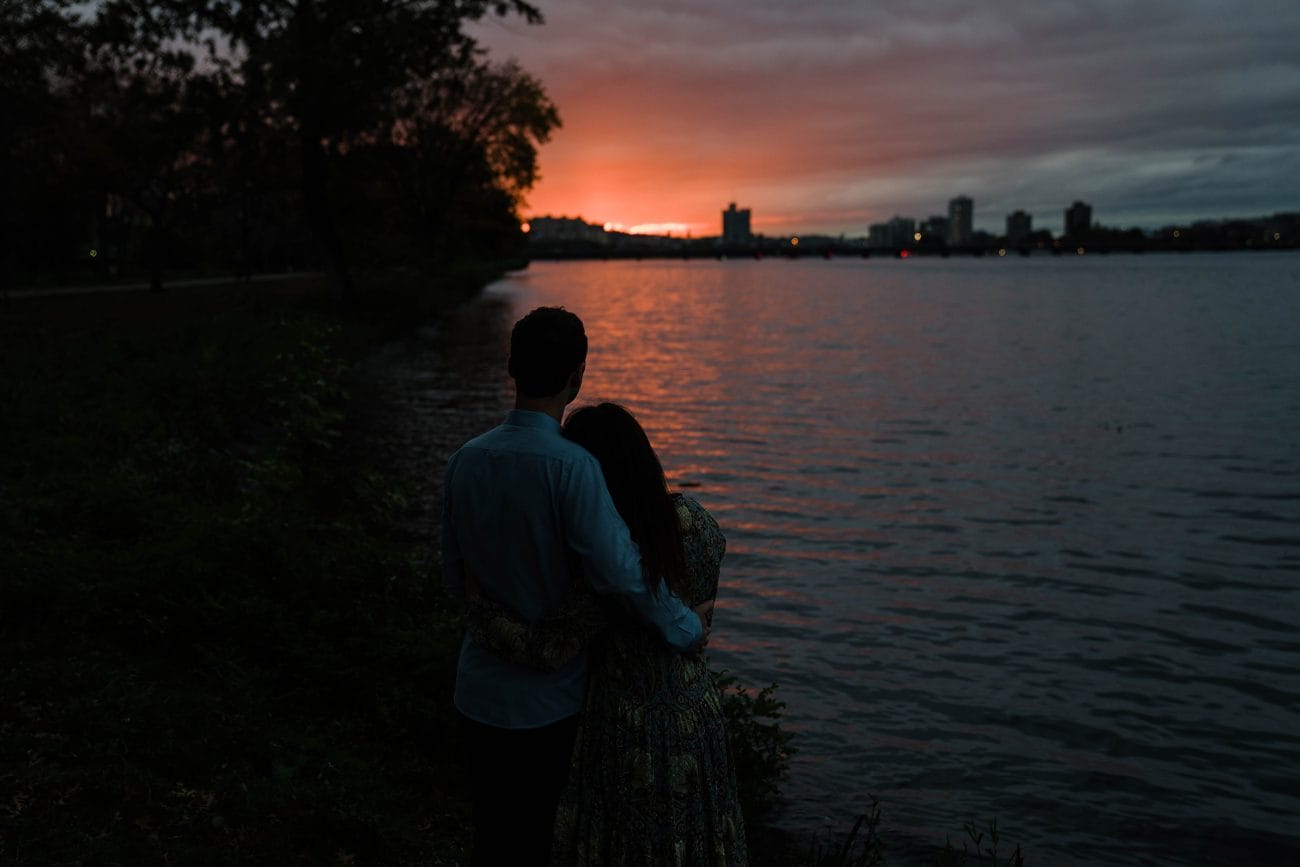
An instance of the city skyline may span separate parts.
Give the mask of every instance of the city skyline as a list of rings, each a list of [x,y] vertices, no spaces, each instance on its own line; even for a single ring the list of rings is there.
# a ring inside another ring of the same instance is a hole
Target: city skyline
[[[1300,69],[1293,47],[1300,38],[1300,7],[1283,3],[1003,4],[991,9],[955,3],[858,5],[827,0],[744,9],[716,2],[596,3],[592,0],[561,0],[540,5],[548,23],[540,27],[493,20],[475,33],[498,61],[513,57],[542,81],[559,107],[565,125],[541,151],[541,177],[523,213],[584,215],[626,230],[716,233],[718,204],[737,199],[753,209],[753,232],[773,235],[791,231],[859,234],[897,214],[937,215],[958,192],[974,199],[974,230],[1002,232],[1007,215],[1024,210],[1035,226],[1055,227],[1071,201],[1088,201],[1105,224],[1151,228],[1191,220],[1257,216],[1300,208]]]
[[[849,241],[866,240],[883,247],[903,247],[924,237],[931,241],[940,240],[947,246],[959,248],[991,239],[1004,238],[1013,244],[1027,241],[1031,235],[1055,238],[1079,237],[1092,232],[1129,232],[1136,230],[1149,236],[1192,228],[1209,229],[1230,224],[1252,224],[1273,226],[1282,223],[1294,224],[1300,215],[1300,210],[1270,214],[1243,215],[1224,219],[1195,217],[1154,227],[1124,226],[1095,219],[1092,204],[1077,199],[1058,210],[1056,220],[1037,222],[1023,208],[1010,212],[992,229],[975,228],[972,219],[975,204],[969,196],[959,195],[949,200],[944,212],[923,217],[896,214],[889,218],[854,231],[823,233],[798,230],[771,234],[750,230],[753,212],[751,208],[739,208],[734,201],[721,211],[721,223],[698,232],[656,228],[633,232],[609,221],[590,220],[584,215],[536,214],[522,221],[525,233],[536,233],[539,228],[548,238],[572,241],[593,240],[595,232],[644,236],[648,238],[711,239],[736,244],[753,239],[836,237]]]

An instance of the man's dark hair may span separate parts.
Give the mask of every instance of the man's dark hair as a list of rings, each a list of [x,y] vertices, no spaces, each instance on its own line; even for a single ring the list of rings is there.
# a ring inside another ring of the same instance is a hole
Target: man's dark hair
[[[561,307],[540,307],[532,311],[515,323],[512,330],[508,370],[522,396],[534,398],[550,397],[565,388],[572,373],[586,359],[588,343],[583,324],[579,317]]]

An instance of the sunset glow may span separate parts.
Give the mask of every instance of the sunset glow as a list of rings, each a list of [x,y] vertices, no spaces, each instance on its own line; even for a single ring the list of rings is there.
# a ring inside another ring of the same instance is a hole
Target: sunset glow
[[[605,231],[620,232],[636,235],[683,236],[697,234],[706,235],[711,233],[716,235],[716,227],[704,224],[690,224],[677,222],[657,223],[647,223],[630,226],[625,226],[620,223],[608,222],[604,224]]]
[[[612,4],[590,0],[554,0],[539,5],[548,22],[539,27],[492,18],[476,33],[493,58],[514,58],[541,81],[558,106],[564,124],[540,152],[541,180],[528,195],[524,216],[565,216],[628,227],[631,232],[716,235],[728,201],[752,209],[752,230],[767,235],[865,233],[869,224],[901,215],[919,219],[945,213],[948,199],[963,193],[973,197],[975,228],[1001,231],[1007,214],[1023,208],[1038,227],[1061,230],[1062,210],[1077,198],[1093,203],[1100,223],[1153,227],[1198,219],[1292,211],[1300,200],[1300,78],[1293,49],[1300,36],[1300,5],[1273,3],[1251,15],[1224,15],[1211,4],[1123,6],[1098,2],[943,5],[888,4],[886,9],[840,0],[748,6],[743,16],[723,2]],[[1259,69],[1277,69],[1266,88],[1259,85]]]

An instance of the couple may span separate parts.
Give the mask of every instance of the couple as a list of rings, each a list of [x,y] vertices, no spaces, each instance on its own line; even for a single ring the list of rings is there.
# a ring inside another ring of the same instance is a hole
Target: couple
[[[693,499],[669,494],[660,463],[642,429],[627,411],[610,403],[576,410],[561,428],[564,409],[580,392],[588,345],[581,319],[562,308],[542,307],[519,320],[512,331],[508,369],[516,388],[515,408],[501,425],[467,443],[449,459],[445,478],[442,538],[445,583],[470,603],[453,699],[464,721],[474,821],[473,865],[743,865],[748,858],[719,697],[700,651],[707,642],[724,541],[713,518]]]

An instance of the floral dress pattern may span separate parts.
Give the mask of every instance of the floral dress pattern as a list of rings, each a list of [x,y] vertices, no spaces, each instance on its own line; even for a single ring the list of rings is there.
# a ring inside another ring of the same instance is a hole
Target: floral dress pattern
[[[609,865],[613,867],[658,867],[662,865],[734,867],[748,863],[745,835],[720,698],[704,658],[672,652],[652,629],[589,592],[578,591],[563,609],[529,626],[489,603],[472,604],[468,624],[474,638],[512,661],[543,669],[557,669],[587,645],[590,652],[590,679],[567,786],[557,812],[553,858],[554,865]],[[682,530],[688,579],[682,600],[693,606],[715,597],[725,539],[713,518],[693,497],[673,496]]]

